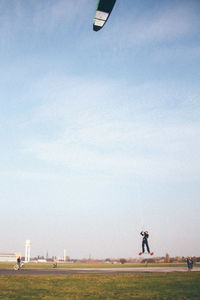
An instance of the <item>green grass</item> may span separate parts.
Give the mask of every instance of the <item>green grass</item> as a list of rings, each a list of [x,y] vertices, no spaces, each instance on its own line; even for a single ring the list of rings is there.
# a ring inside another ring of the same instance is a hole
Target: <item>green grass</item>
[[[122,268],[127,267],[125,268],[132,267],[145,267],[147,266],[143,263],[137,264],[88,264],[90,263],[84,264],[77,264],[79,263],[72,264],[58,263],[57,266],[57,268]],[[176,266],[177,267],[185,267],[187,266],[186,263],[158,263],[160,264],[154,263],[150,263],[149,262],[148,267],[172,267]],[[25,268],[44,268],[46,269],[51,268],[53,267],[53,263],[25,263]],[[13,267],[16,263],[0,263],[0,268],[3,268],[12,269]],[[196,264],[198,263],[194,264],[197,266],[200,266],[200,264]]]
[[[0,299],[6,300],[9,299],[46,299],[51,300],[64,299],[77,300],[87,299],[91,300],[100,299],[116,299],[141,299],[170,300],[199,299],[200,291],[200,272],[188,272],[178,273],[146,274],[125,274],[89,275],[51,275],[35,276],[31,275],[27,276],[21,275],[6,276],[2,275],[0,277]]]

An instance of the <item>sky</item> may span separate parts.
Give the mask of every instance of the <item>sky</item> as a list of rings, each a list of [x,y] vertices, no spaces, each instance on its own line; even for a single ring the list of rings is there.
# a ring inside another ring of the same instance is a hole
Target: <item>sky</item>
[[[31,239],[31,256],[45,255],[62,257],[64,248],[71,258],[137,257],[141,249],[141,230],[149,230],[149,246],[156,256],[163,256],[167,253],[172,256],[200,255],[200,162],[199,158],[200,144],[200,2],[196,0],[118,0],[107,23],[101,31],[93,32],[92,27],[97,0],[66,1],[62,0],[0,0],[0,170],[1,236],[0,251],[24,251],[25,239]]]

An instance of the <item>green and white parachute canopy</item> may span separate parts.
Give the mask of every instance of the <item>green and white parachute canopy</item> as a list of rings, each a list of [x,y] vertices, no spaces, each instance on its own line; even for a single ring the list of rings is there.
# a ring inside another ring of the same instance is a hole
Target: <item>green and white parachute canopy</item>
[[[95,14],[93,26],[93,30],[96,31],[100,30],[104,25],[108,19],[116,1],[117,0],[99,0],[97,6]]]

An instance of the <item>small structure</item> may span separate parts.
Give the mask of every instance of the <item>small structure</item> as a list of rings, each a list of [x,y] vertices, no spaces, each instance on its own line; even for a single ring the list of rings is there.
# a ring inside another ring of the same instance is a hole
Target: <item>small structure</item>
[[[18,257],[20,256],[21,258],[21,253],[19,252],[10,253],[8,252],[3,252],[1,253],[0,254],[0,262],[16,262]]]
[[[25,247],[25,262],[30,262],[30,255],[31,245],[30,240],[26,240]]]
[[[66,249],[64,249],[64,259],[63,259],[65,263],[66,261]]]

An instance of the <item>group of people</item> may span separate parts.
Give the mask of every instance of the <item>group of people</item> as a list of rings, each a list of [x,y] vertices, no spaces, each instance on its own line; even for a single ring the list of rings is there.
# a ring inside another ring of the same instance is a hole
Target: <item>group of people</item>
[[[154,253],[150,251],[150,246],[149,248],[148,240],[149,236],[148,231],[141,231],[142,239],[142,252],[139,252],[139,255],[141,255],[145,253],[145,246],[147,251],[150,255],[151,255],[155,254]],[[193,261],[191,257],[187,257],[186,260],[189,272],[190,271],[191,271],[193,267],[194,262]],[[20,270],[21,266],[21,259],[20,255],[17,259],[18,270]],[[57,263],[56,263],[52,266],[55,268],[57,267]]]
[[[139,234],[141,234],[143,238],[142,239],[142,252],[139,252],[139,255],[143,255],[141,254],[145,253],[145,246],[147,251],[150,255],[152,255],[155,253],[151,252],[150,253],[150,248],[148,242],[148,240],[149,236],[148,231],[143,231]],[[187,257],[186,259],[188,270],[189,271],[191,271],[193,267],[194,263],[192,258],[191,257]]]

